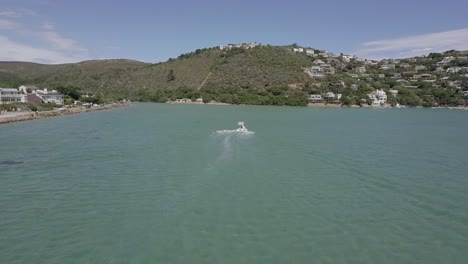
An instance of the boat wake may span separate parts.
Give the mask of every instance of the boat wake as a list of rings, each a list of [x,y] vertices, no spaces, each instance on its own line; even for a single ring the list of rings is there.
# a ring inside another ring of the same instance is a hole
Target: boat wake
[[[246,135],[251,135],[255,133],[256,132],[250,131],[238,131],[237,129],[235,130],[218,130],[217,129],[216,134],[221,135],[233,134]]]
[[[228,135],[232,134],[245,135],[251,135],[255,133],[252,131],[250,131],[245,127],[244,122],[238,122],[239,128],[232,130],[218,130],[217,129],[216,134],[221,135]]]

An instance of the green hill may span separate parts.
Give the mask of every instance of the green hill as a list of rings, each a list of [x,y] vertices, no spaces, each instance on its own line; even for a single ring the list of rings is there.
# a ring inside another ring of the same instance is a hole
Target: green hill
[[[224,99],[217,97],[227,94],[232,95],[241,89],[261,92],[272,87],[304,82],[308,79],[301,68],[313,65],[311,61],[306,55],[293,53],[290,49],[283,47],[261,46],[249,50],[237,48],[227,51],[222,51],[217,48],[212,48],[196,51],[162,63],[152,64],[129,60],[100,60],[86,61],[74,64],[46,65],[24,62],[0,62],[0,85],[18,86],[22,84],[32,84],[40,87],[75,86],[86,92],[101,93],[114,98],[129,98],[134,99],[163,101],[168,98],[181,96],[194,97],[205,94],[212,99]]]
[[[86,61],[78,63],[55,65],[47,65],[24,62],[0,62],[0,86],[17,87],[23,84],[35,85],[42,88],[76,87],[83,92],[90,92],[104,98],[116,99],[127,98],[132,100],[165,102],[179,98],[189,98],[193,100],[202,96],[205,102],[213,100],[221,102],[242,104],[305,105],[309,94],[323,94],[332,92],[344,95],[340,101],[344,104],[361,104],[369,101],[367,94],[375,89],[383,89],[387,92],[391,89],[397,89],[401,92],[396,98],[389,97],[389,104],[397,104],[432,106],[443,105],[460,105],[468,92],[463,91],[468,88],[468,65],[467,52],[450,51],[443,53],[432,53],[427,56],[398,60],[367,61],[356,58],[346,59],[342,56],[315,50],[314,54],[306,54],[305,50],[296,53],[292,50],[298,46],[273,46],[267,45],[250,48],[232,48],[228,50],[221,50],[217,47],[198,50],[161,63],[152,64],[123,59]],[[327,74],[320,78],[313,78],[303,71],[314,65],[320,65],[323,61],[335,69],[333,74]],[[442,63],[447,56],[455,57],[450,62]],[[455,74],[446,72],[452,69],[459,71]],[[430,74],[428,79],[419,74]],[[357,72],[358,68],[364,68],[364,72]]]

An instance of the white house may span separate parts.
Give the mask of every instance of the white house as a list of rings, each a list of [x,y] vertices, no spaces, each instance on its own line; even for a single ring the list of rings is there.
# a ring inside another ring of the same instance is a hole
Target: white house
[[[323,60],[319,59],[312,61],[315,63],[313,64],[320,65],[325,64],[325,62]]]
[[[436,63],[440,65],[442,65],[440,64],[444,65],[449,63],[454,60],[455,60],[455,57],[451,56],[447,56],[449,57],[443,57],[445,58],[441,61]]]
[[[352,60],[354,56],[350,55],[342,55],[342,57],[343,61],[348,62],[350,62],[351,58]]]
[[[44,102],[49,103],[53,103],[61,105],[65,104],[64,103],[64,95],[60,93],[55,90],[49,91],[46,89],[42,90],[38,90],[36,91],[36,95],[40,97]]]
[[[448,73],[457,73],[463,69],[462,67],[450,67],[445,71]]]
[[[306,55],[310,55],[311,56],[312,55],[313,56],[315,52],[313,49],[307,49],[305,50],[306,54]]]
[[[361,73],[365,73],[366,71],[366,67],[362,66],[363,67],[356,67],[355,70],[356,72]]]
[[[395,89],[391,89],[390,88],[389,93],[396,97],[398,95],[399,91]]]
[[[312,77],[323,77],[323,70],[321,66],[312,66],[309,71]]]
[[[219,49],[222,50],[230,50],[234,48],[237,48],[250,49],[254,48],[259,45],[256,43],[243,43],[241,44],[233,44],[223,45],[219,46]]]
[[[293,51],[296,52],[300,52],[300,53],[304,52],[304,49],[302,48],[293,48]]]
[[[29,89],[30,93],[36,93],[37,90],[39,90],[39,88],[35,86],[31,85],[23,85],[18,88],[20,92],[25,93],[23,94],[27,94]]]
[[[378,61],[372,60],[366,60],[365,63],[366,65],[370,65],[373,66],[378,65]]]
[[[319,67],[321,67],[323,72],[326,73],[333,74],[335,73],[335,69],[331,66],[327,64],[324,64]]]
[[[13,103],[26,102],[26,98],[25,95],[20,93],[17,89],[13,88],[0,88],[0,104],[6,104]]]
[[[416,71],[425,70],[426,70],[426,66],[422,65],[416,65],[415,68]]]
[[[327,92],[325,96],[325,98],[327,98],[329,100],[334,100],[336,99],[336,95],[332,92]]]
[[[369,94],[368,95],[372,102],[372,106],[375,107],[380,106],[386,103],[387,99],[387,97],[386,92],[381,89],[379,89]]]
[[[322,101],[322,96],[319,94],[314,94],[310,95],[310,96],[308,100],[311,103],[318,103]]]
[[[385,64],[381,66],[380,69],[384,70],[395,69],[395,64]]]

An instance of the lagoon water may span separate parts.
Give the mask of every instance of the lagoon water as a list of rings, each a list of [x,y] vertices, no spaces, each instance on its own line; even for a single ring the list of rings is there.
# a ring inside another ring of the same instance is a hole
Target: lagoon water
[[[0,125],[0,263],[303,263],[466,263],[468,256],[468,139],[468,111],[433,109],[321,109],[276,107],[146,104],[137,104],[128,108],[12,124]],[[217,136],[215,130],[236,129],[238,121],[245,121],[247,128],[256,133],[243,137],[232,132]]]

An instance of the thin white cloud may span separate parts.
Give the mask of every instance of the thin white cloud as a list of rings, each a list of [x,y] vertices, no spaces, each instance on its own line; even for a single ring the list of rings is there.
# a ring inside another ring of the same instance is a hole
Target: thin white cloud
[[[442,32],[403,37],[392,39],[372,41],[362,44],[360,48],[353,53],[360,57],[372,59],[393,58],[411,57],[426,54],[430,52],[440,52],[454,49],[457,50],[468,50],[468,28]]]
[[[23,61],[45,63],[55,64],[62,63],[67,63],[81,61],[87,59],[86,57],[82,57],[81,55],[64,53],[53,50],[39,48],[33,47],[20,43],[11,40],[5,36],[0,36],[0,61]]]
[[[18,12],[10,10],[0,10],[0,17],[16,18],[21,16],[22,15],[21,12]]]
[[[12,20],[6,19],[0,19],[0,30],[16,30],[21,28],[21,25],[16,22]]]
[[[61,34],[55,30],[55,26],[51,23],[47,22],[42,23],[39,29],[34,29],[19,23],[14,19],[0,19],[0,33],[2,30],[6,33],[2,37],[0,45],[0,60],[16,60],[25,61],[54,63],[75,62],[91,58],[89,50],[81,46],[74,40]],[[16,41],[13,37],[18,35],[25,36],[29,39],[28,43],[23,43]],[[20,12],[32,14],[30,15],[35,16],[34,11],[25,9]],[[45,45],[37,46],[37,44],[42,42]],[[37,43],[34,47],[31,43]],[[38,52],[35,56],[33,52]]]
[[[89,51],[87,49],[83,48],[76,43],[73,39],[67,38],[54,31],[44,31],[42,32],[36,32],[34,33],[36,36],[52,46],[56,49],[63,51],[69,52],[73,52],[86,53]]]
[[[36,11],[26,8],[20,8],[18,12],[19,14],[20,12],[21,16],[38,16],[38,13]]]
[[[45,30],[50,30],[48,31],[53,30],[55,29],[54,25],[48,22],[44,22],[42,25],[42,28]]]

